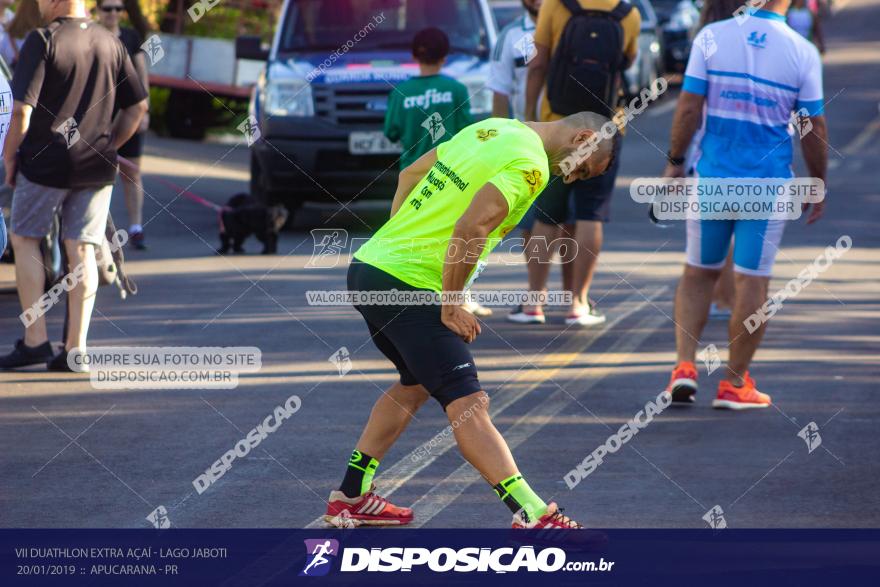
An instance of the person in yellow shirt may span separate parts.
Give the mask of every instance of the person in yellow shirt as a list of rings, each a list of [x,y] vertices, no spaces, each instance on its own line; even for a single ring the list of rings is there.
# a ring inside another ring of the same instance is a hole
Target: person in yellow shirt
[[[556,121],[570,114],[555,107],[572,104],[571,108],[596,112],[612,118],[617,108],[620,79],[623,72],[636,59],[641,21],[639,11],[630,4],[617,0],[545,0],[540,9],[534,35],[535,51],[529,65],[526,92],[526,120]],[[619,140],[612,163],[604,175],[568,185],[553,179],[535,203],[537,211],[532,237],[551,243],[558,238],[561,224],[566,221],[569,199],[573,197],[576,223],[575,237],[578,251],[574,263],[572,286],[573,301],[565,324],[571,326],[595,326],[605,322],[605,317],[589,301],[588,292],[603,240],[603,224],[609,220],[610,202],[619,165]],[[542,291],[546,288],[553,249],[540,247],[528,262],[529,291]],[[531,323],[543,322],[543,309],[539,306],[523,306],[508,317],[513,321]],[[559,71],[562,54],[571,57],[568,62],[581,64],[579,69]],[[540,119],[537,115],[541,92]],[[552,85],[555,80],[569,83]],[[534,319],[528,321],[518,313]]]

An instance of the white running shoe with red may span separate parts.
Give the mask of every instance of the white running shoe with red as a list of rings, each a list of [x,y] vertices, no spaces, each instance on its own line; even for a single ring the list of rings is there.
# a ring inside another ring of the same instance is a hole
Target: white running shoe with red
[[[413,512],[411,508],[399,507],[375,493],[375,485],[369,492],[354,498],[350,498],[340,491],[332,491],[328,500],[328,505],[324,520],[332,525],[339,527],[350,527],[362,525],[404,525],[410,523],[413,519]]]

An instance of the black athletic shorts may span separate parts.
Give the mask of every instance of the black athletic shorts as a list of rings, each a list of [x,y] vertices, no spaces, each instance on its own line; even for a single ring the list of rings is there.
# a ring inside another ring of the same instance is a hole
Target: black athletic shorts
[[[422,385],[445,409],[453,401],[480,391],[482,387],[478,379],[476,366],[467,344],[441,322],[441,307],[437,305],[354,305],[365,319],[374,345],[397,367],[402,385]],[[369,264],[354,260],[348,271],[348,291],[422,291]]]
[[[610,220],[610,205],[619,168],[621,140],[616,142],[616,151],[610,168],[603,174],[586,180],[576,181],[571,184],[565,184],[560,177],[551,177],[550,182],[534,202],[535,219],[548,224],[561,225],[570,219],[569,204],[573,200],[575,220],[607,222]]]
[[[118,149],[117,154],[122,157],[129,158],[139,157],[142,155],[144,142],[144,137],[145,133],[141,132],[137,132],[125,143]]]

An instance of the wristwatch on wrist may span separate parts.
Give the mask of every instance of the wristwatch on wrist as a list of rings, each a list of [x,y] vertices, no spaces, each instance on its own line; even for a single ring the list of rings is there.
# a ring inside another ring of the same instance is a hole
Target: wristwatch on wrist
[[[684,165],[685,161],[685,157],[673,157],[670,152],[667,152],[667,159],[670,164],[674,166],[680,166]]]

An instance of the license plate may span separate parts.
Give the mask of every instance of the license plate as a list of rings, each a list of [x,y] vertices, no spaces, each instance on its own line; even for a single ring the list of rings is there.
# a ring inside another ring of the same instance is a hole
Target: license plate
[[[350,153],[355,155],[368,154],[392,154],[401,153],[402,149],[399,143],[393,143],[380,131],[365,131],[363,132],[352,132],[349,136],[349,149]]]

